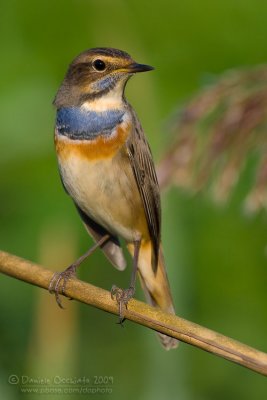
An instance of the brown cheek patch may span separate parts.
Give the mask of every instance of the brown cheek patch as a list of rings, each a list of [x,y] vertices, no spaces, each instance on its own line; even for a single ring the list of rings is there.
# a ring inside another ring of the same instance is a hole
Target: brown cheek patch
[[[116,131],[116,133],[113,137],[109,138],[100,135],[96,139],[92,140],[84,140],[82,141],[70,140],[63,137],[63,138],[57,135],[55,137],[55,143],[56,149],[58,156],[62,159],[67,159],[71,155],[75,154],[78,156],[91,160],[96,160],[109,158],[113,157],[116,153],[124,144],[128,136],[129,132],[129,125],[127,125],[125,130],[119,126]]]

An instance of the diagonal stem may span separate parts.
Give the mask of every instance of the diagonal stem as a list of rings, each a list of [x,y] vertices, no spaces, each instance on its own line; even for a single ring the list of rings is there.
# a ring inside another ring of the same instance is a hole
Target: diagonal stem
[[[267,354],[218,333],[174,315],[170,315],[139,301],[131,299],[125,312],[125,317],[130,320],[175,338],[243,366],[261,374],[267,376]],[[43,288],[47,289],[54,273],[51,271],[31,262],[10,254],[0,251],[0,272],[10,276]],[[66,291],[66,296],[114,314],[118,314],[118,310],[117,303],[111,299],[109,292],[102,289],[76,279],[71,279],[68,284],[68,288]]]

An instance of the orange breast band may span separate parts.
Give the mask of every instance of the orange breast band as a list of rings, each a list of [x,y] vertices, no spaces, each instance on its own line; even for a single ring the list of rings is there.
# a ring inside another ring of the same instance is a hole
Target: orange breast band
[[[113,157],[116,153],[124,144],[129,134],[129,124],[127,124],[126,127],[118,126],[113,134],[109,136],[100,135],[96,138],[92,140],[73,140],[57,134],[55,134],[55,143],[56,149],[58,156],[62,159],[67,159],[71,155],[75,154],[87,159],[91,160],[104,159]]]

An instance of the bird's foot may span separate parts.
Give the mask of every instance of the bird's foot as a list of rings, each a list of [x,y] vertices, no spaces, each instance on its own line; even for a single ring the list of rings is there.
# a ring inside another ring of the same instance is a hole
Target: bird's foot
[[[59,307],[63,309],[64,308],[60,299],[59,294],[61,294],[65,295],[66,283],[67,285],[68,280],[72,278],[76,278],[76,265],[72,265],[67,268],[67,269],[60,273],[56,272],[53,276],[50,282],[49,287],[49,291],[51,294],[55,294],[56,301]]]
[[[124,320],[124,312],[127,307],[129,301],[133,296],[135,292],[135,288],[134,287],[130,287],[127,289],[122,289],[118,287],[114,284],[111,289],[111,298],[116,300],[119,307],[119,324],[123,325],[122,324]]]

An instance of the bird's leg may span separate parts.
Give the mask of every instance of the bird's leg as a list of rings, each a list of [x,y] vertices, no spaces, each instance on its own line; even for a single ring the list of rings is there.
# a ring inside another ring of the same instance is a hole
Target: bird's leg
[[[64,308],[60,299],[59,294],[65,294],[66,285],[68,280],[71,278],[76,277],[76,271],[82,262],[93,253],[96,249],[104,244],[110,237],[110,235],[106,234],[97,242],[84,254],[80,257],[72,264],[61,273],[56,272],[52,278],[49,285],[49,292],[55,294],[56,301],[60,308]]]
[[[138,261],[141,242],[140,240],[134,242],[134,247],[133,266],[130,284],[129,288],[125,289],[120,288],[115,285],[112,286],[111,291],[111,295],[112,299],[116,299],[117,302],[119,307],[119,322],[121,325],[124,319],[124,309],[127,308],[128,301],[132,298],[135,292],[135,286],[138,267]]]

